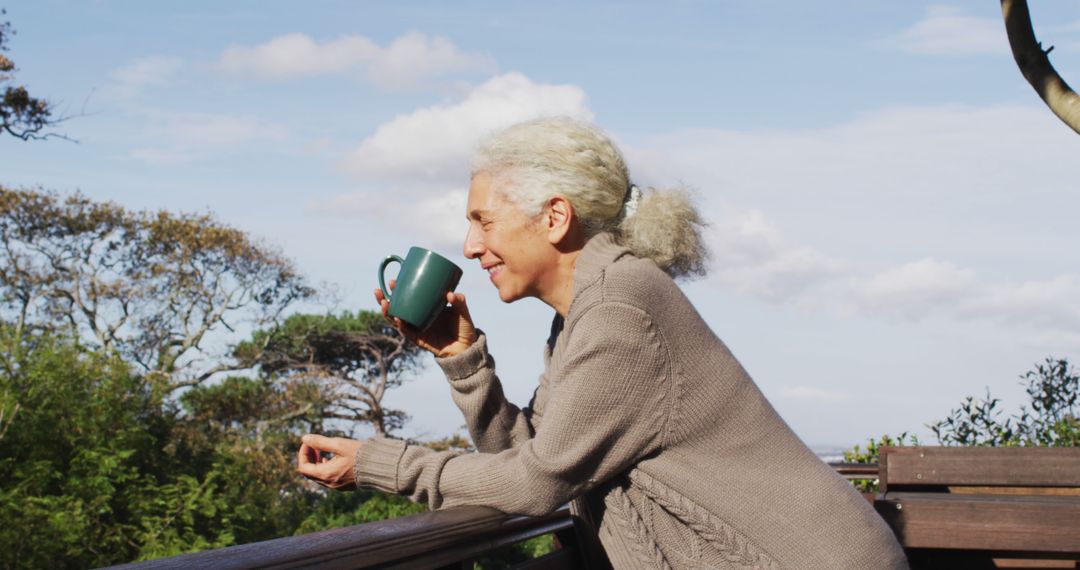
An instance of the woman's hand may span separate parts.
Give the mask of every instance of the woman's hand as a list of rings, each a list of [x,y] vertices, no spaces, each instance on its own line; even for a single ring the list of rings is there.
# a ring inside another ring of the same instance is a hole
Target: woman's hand
[[[385,297],[380,289],[375,289],[375,297],[381,308],[382,313],[405,336],[422,348],[431,352],[438,357],[452,356],[460,353],[476,342],[478,335],[469,313],[464,294],[451,292],[447,292],[446,299],[450,306],[443,310],[432,325],[426,330],[422,331],[398,318],[388,316],[390,301]],[[392,279],[389,284],[391,291],[397,283]]]
[[[361,441],[344,438],[332,438],[311,434],[302,436],[302,443],[298,451],[298,472],[321,485],[336,490],[352,489],[356,487],[354,468],[357,453],[363,444]],[[329,452],[333,454],[332,458],[323,457],[322,452]]]

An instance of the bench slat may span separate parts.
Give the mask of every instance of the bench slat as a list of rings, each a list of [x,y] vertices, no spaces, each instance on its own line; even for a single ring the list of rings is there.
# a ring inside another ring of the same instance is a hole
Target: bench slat
[[[1080,448],[1001,448],[979,447],[964,448],[918,447],[891,447],[882,451],[882,481],[885,489],[901,485],[969,485],[1025,487],[1080,487]]]
[[[896,533],[905,548],[924,548],[1038,552],[1080,554],[1080,497],[1010,496],[988,496],[924,493],[888,492],[875,502],[875,507]]]

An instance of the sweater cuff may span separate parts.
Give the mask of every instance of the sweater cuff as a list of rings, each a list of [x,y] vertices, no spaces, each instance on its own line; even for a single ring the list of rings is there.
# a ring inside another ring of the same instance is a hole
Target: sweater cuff
[[[383,438],[374,438],[364,442],[357,454],[354,470],[357,486],[366,487],[373,487],[381,491],[398,494],[397,481],[398,464],[407,446],[405,441]]]
[[[436,358],[436,363],[441,367],[448,379],[452,381],[464,379],[470,377],[488,365],[490,360],[486,346],[486,335],[478,329],[477,332],[478,338],[469,348],[457,355],[440,358]]]

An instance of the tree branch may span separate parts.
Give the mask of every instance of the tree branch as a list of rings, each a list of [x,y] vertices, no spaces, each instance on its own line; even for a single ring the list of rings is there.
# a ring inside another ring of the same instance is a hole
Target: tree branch
[[[12,424],[21,407],[20,403],[16,403],[9,416],[5,419],[5,410],[0,410],[0,428],[0,440],[2,440],[6,434],[6,433]]]
[[[1047,55],[1053,48],[1043,50],[1034,33],[1026,0],[1000,0],[1008,38],[1014,58],[1022,74],[1054,114],[1080,135],[1080,97],[1069,87],[1052,66]]]

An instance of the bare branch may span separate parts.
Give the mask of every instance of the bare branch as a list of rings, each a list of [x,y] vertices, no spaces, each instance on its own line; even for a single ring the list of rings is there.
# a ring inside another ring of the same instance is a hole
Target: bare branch
[[[0,410],[0,440],[3,439],[13,422],[21,407],[22,404],[16,403],[11,412],[5,419],[5,415],[6,410]]]
[[[1035,36],[1028,7],[1026,0],[1000,0],[1007,33],[1014,58],[1023,75],[1054,114],[1080,135],[1080,98],[1060,76],[1050,63],[1048,56],[1053,47],[1043,50]]]

